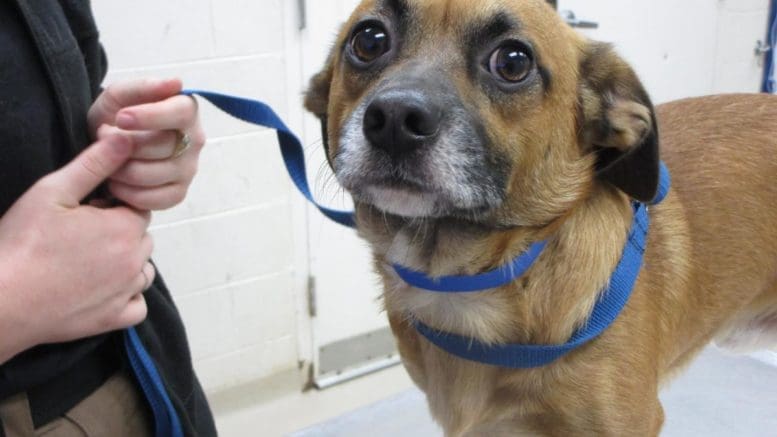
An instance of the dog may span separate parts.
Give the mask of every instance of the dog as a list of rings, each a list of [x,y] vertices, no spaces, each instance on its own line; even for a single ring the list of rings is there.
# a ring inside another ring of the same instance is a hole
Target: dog
[[[712,340],[733,349],[771,346],[777,337],[777,97],[762,95],[726,95],[683,100],[655,107],[634,71],[609,45],[588,40],[563,23],[549,4],[539,0],[364,0],[345,24],[322,71],[311,79],[305,106],[323,121],[328,159],[341,185],[354,197],[359,235],[370,244],[384,289],[383,300],[403,363],[415,383],[425,392],[432,415],[448,436],[542,435],[552,436],[655,436],[665,420],[657,392]],[[664,202],[648,209],[651,222],[642,267],[628,303],[612,325],[596,339],[549,364],[526,370],[478,363],[449,354],[420,336],[415,322],[487,344],[562,344],[586,324],[621,257],[634,214],[633,201],[649,202],[656,194],[661,160],[672,174],[672,188]],[[540,239],[548,245],[527,273],[506,285],[476,293],[451,294],[433,293],[412,287],[400,279],[390,265],[395,263],[433,276],[472,275],[502,266]]]

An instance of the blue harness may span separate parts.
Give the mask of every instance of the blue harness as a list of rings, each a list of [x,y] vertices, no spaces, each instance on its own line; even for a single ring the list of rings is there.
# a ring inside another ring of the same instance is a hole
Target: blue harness
[[[631,230],[620,261],[607,287],[596,304],[586,325],[575,333],[567,343],[559,345],[485,344],[478,340],[436,330],[418,321],[414,322],[417,331],[433,344],[449,353],[470,361],[509,368],[532,368],[546,365],[597,337],[614,322],[628,301],[641,268],[649,226],[647,205],[633,201],[634,216]],[[299,140],[269,106],[258,101],[201,90],[184,90],[183,95],[201,96],[229,115],[244,121],[276,130],[284,163],[290,176],[298,190],[329,219],[348,227],[355,228],[354,213],[329,209],[317,203],[314,199],[307,180],[303,146]],[[432,277],[397,264],[392,266],[400,278],[411,286],[432,292],[447,293],[467,293],[483,291],[505,285],[522,276],[540,256],[547,244],[547,240],[531,244],[528,250],[506,265],[478,275]],[[157,372],[134,331],[130,329],[126,334],[126,343],[131,362],[154,412],[157,428],[157,436],[180,436],[180,423]],[[669,172],[662,162],[659,191],[652,204],[660,203],[668,193],[670,186]]]

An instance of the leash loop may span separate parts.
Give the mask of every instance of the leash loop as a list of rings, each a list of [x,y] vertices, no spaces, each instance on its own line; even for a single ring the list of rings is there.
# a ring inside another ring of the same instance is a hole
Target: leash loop
[[[270,128],[276,130],[284,163],[291,178],[298,190],[329,219],[344,226],[354,228],[355,224],[353,212],[334,210],[323,206],[316,202],[313,196],[307,180],[304,150],[301,143],[275,112],[267,104],[257,101],[208,91],[191,89],[182,91],[183,95],[193,96],[198,95],[204,98],[223,111],[236,118],[246,122]]]

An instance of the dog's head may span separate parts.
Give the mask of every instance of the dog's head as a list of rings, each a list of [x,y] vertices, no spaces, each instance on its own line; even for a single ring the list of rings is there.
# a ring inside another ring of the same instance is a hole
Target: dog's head
[[[364,0],[345,25],[323,71],[314,77],[306,97],[306,107],[324,121],[328,156],[339,182],[353,195],[358,207],[405,218],[451,218],[495,227],[544,226],[566,212],[591,192],[593,184],[608,183],[637,200],[651,200],[656,190],[658,178],[658,151],[656,125],[651,102],[635,74],[607,45],[587,41],[562,22],[551,7],[541,0]]]

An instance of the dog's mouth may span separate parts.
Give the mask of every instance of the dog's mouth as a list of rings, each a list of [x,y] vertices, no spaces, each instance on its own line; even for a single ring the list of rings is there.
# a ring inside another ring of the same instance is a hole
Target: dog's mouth
[[[349,159],[337,158],[335,168],[340,182],[353,196],[357,202],[370,205],[385,213],[411,218],[437,217],[451,210],[453,206],[439,188],[434,186],[431,175],[419,174],[419,164],[424,160],[420,156],[415,159],[398,161],[381,153],[366,152],[366,156],[359,154]],[[349,150],[360,145],[342,145],[344,149]],[[364,165],[354,165],[358,160]],[[340,156],[350,156],[346,153]]]
[[[485,202],[473,202],[456,198],[448,195],[420,187],[413,183],[391,182],[385,183],[366,184],[363,188],[353,192],[355,199],[359,202],[370,205],[385,213],[407,218],[430,218],[453,217],[465,217],[471,219],[489,210],[492,206]]]
[[[443,208],[439,205],[441,198],[438,194],[418,189],[398,186],[392,186],[370,185],[358,196],[361,201],[371,204],[380,210],[387,213],[404,217],[413,218],[435,217],[441,215]]]
[[[382,212],[406,218],[434,218],[454,215],[471,217],[476,213],[486,210],[489,205],[462,200],[449,195],[438,187],[432,186],[431,181],[418,181],[419,178],[405,179],[398,177],[379,178],[371,180],[369,176],[365,175],[364,182],[361,187],[351,190],[355,199],[359,202],[371,205]]]

